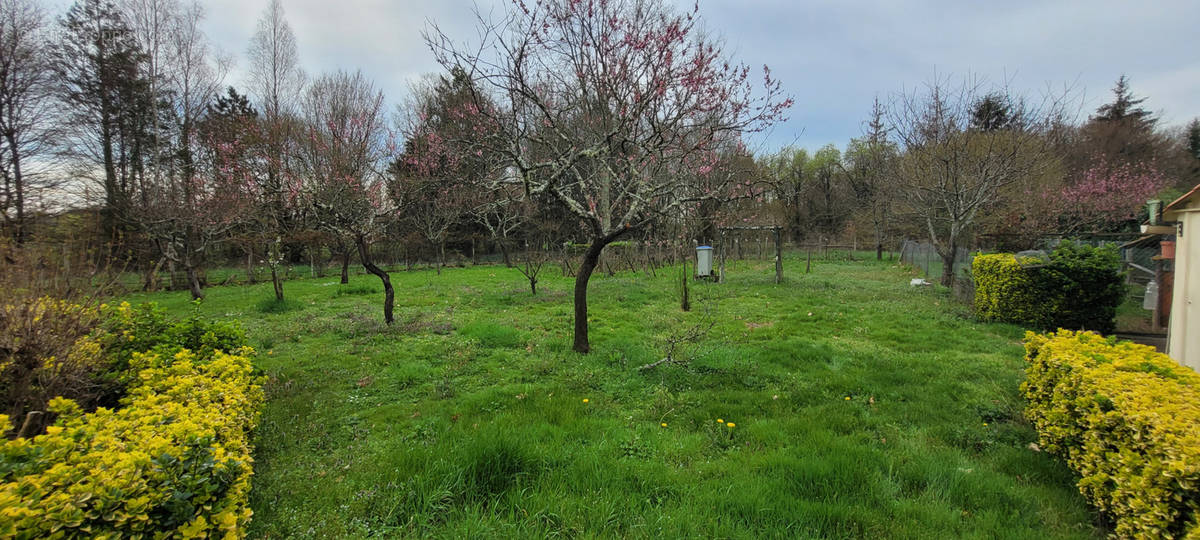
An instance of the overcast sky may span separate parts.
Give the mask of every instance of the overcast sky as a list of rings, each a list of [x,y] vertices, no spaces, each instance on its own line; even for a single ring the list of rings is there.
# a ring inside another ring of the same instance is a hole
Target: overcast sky
[[[997,83],[1007,81],[1018,91],[1036,94],[1050,87],[1073,86],[1081,100],[1083,117],[1110,98],[1110,88],[1121,73],[1129,76],[1135,94],[1149,98],[1145,106],[1161,114],[1166,125],[1182,124],[1200,115],[1200,0],[971,1],[967,0],[819,0],[811,1],[755,0],[732,1],[700,0],[700,13],[707,29],[723,37],[732,57],[753,66],[768,64],[796,100],[789,119],[753,146],[767,150],[794,143],[812,149],[831,142],[841,147],[859,133],[874,96],[886,100],[898,92],[919,86],[933,77],[973,75]],[[288,19],[296,35],[303,64],[309,75],[339,69],[361,69],[379,84],[392,104],[404,100],[410,81],[438,69],[420,36],[431,20],[452,36],[470,40],[474,35],[473,2],[457,0],[283,0]],[[207,34],[241,66],[245,65],[245,49],[268,0],[200,0],[207,7]],[[480,10],[503,9],[507,1],[479,0]],[[61,13],[70,0],[50,0]],[[236,69],[228,82],[244,88]]]

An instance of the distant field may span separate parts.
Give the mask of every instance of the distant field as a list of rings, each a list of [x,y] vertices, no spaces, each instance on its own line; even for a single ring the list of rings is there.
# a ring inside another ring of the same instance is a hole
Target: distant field
[[[1021,331],[1013,326],[978,324],[939,288],[909,288],[910,273],[885,262],[815,261],[811,275],[798,255],[785,262],[785,284],[773,285],[773,264],[755,260],[730,265],[727,284],[693,283],[693,311],[681,313],[674,271],[592,278],[592,355],[571,353],[571,280],[548,266],[534,297],[518,271],[500,266],[392,273],[397,293],[397,325],[382,326],[380,285],[375,277],[355,275],[347,286],[334,277],[288,281],[286,305],[272,303],[270,284],[210,288],[199,312],[243,321],[268,378],[268,401],[258,433],[251,538],[404,536],[483,537],[597,536],[851,538],[1090,538],[1103,536],[1065,465],[1027,447],[1036,434],[1020,419]],[[640,371],[636,368],[664,357],[668,338],[699,323],[708,315],[716,322],[700,343],[683,347],[690,363]],[[193,309],[185,292],[130,295],[130,301],[155,301],[182,315]]]

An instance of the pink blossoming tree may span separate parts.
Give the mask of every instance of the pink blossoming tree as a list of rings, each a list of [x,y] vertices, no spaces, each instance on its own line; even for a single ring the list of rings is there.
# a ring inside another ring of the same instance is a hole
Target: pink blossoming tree
[[[481,42],[473,48],[457,43],[436,28],[427,34],[427,42],[445,69],[465,69],[479,88],[469,112],[477,117],[483,130],[500,134],[477,141],[454,141],[465,146],[486,145],[478,151],[502,156],[513,174],[498,176],[496,182],[520,181],[526,196],[546,195],[584,224],[589,245],[577,270],[574,291],[574,351],[589,352],[587,284],[605,246],[662,218],[676,219],[689,204],[724,195],[725,190],[702,190],[697,180],[712,171],[704,156],[714,155],[719,144],[740,133],[757,131],[779,120],[792,103],[765,66],[759,80],[747,66],[731,62],[720,45],[701,34],[697,7],[680,13],[664,2],[649,0],[514,0],[507,14],[497,22],[482,22]]]
[[[304,177],[303,193],[314,221],[321,229],[353,243],[365,270],[380,279],[384,287],[384,319],[389,326],[393,321],[394,290],[387,273],[373,263],[369,246],[381,235],[389,217],[395,213],[386,194],[381,166],[389,146],[382,112],[383,94],[360,72],[340,72],[321,76],[310,85],[303,104],[306,131],[299,144],[298,161]]]
[[[1089,167],[1081,172],[1073,183],[1063,188],[1057,195],[1061,201],[1066,229],[1072,231],[1115,231],[1137,221],[1147,201],[1172,184],[1171,180],[1152,163],[1112,164],[1100,157]]]

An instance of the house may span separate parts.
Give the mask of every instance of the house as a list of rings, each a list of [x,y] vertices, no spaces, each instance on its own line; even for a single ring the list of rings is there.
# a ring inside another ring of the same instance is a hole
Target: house
[[[1174,280],[1169,320],[1167,354],[1180,363],[1200,371],[1200,184],[1187,193],[1167,206],[1162,211],[1162,221],[1175,226]]]

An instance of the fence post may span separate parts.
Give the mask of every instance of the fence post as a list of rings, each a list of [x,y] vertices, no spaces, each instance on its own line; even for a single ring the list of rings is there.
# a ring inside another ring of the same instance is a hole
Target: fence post
[[[781,232],[779,228],[774,228],[775,254],[776,277],[775,282],[776,284],[781,283],[782,277],[782,247]]]
[[[725,269],[726,247],[726,238],[725,231],[722,229],[719,233],[719,272],[717,278],[717,283],[725,283]]]

